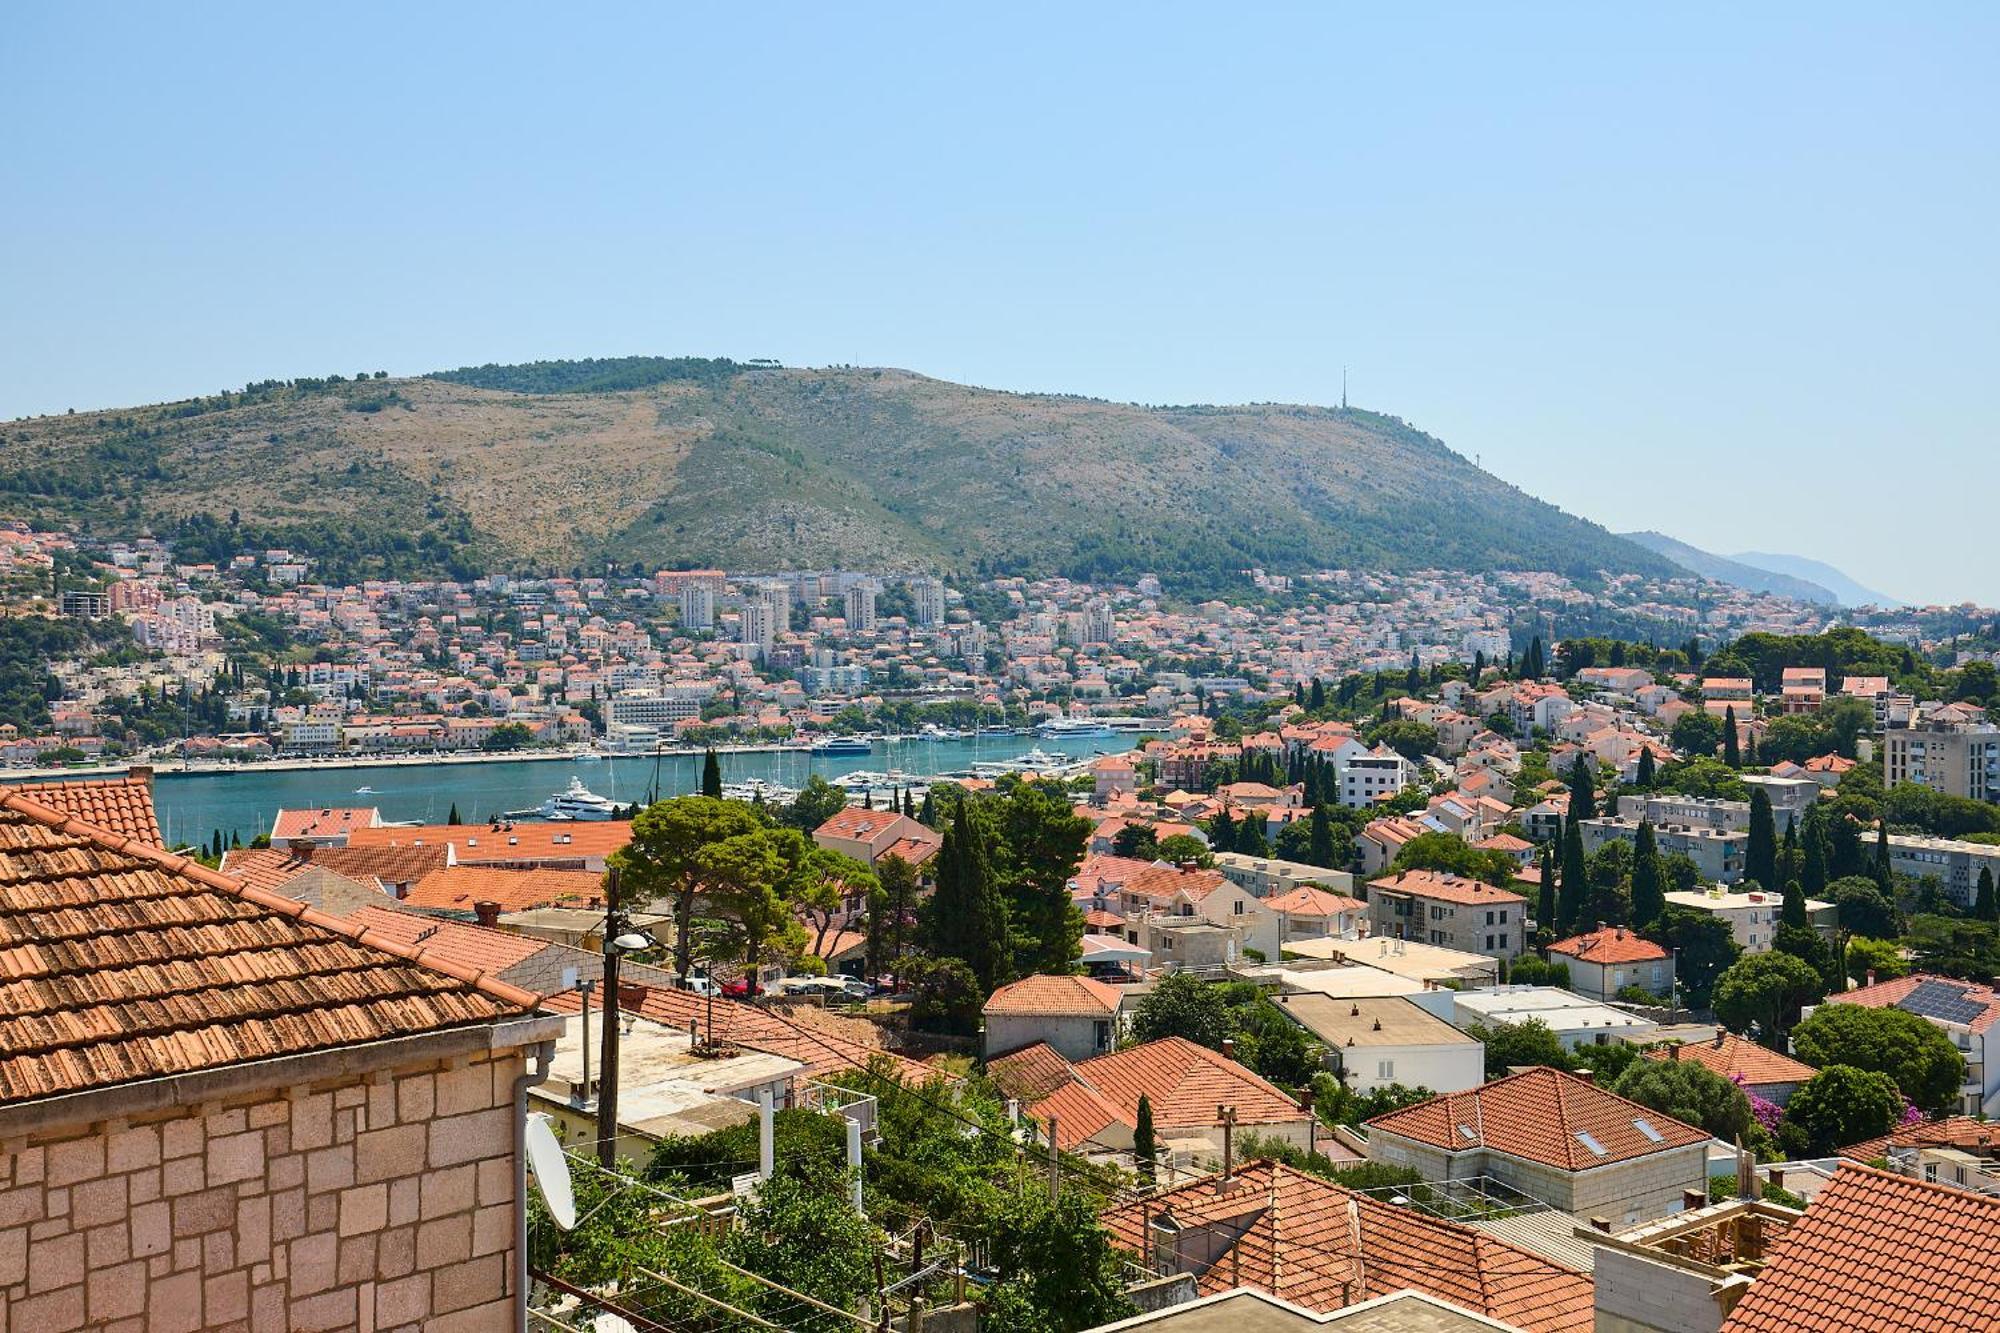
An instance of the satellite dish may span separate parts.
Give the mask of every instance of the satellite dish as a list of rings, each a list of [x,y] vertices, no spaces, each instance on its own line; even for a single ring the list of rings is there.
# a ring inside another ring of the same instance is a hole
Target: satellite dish
[[[594,1333],[637,1333],[636,1327],[620,1315],[610,1312],[601,1312],[593,1318],[591,1327]]]
[[[568,1231],[575,1225],[576,1211],[569,1170],[560,1144],[550,1126],[550,1116],[537,1112],[528,1115],[525,1128],[525,1142],[529,1166],[539,1193],[558,1227]]]

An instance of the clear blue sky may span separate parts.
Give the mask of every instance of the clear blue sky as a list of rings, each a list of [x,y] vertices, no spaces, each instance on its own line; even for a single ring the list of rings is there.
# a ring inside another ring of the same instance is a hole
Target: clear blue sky
[[[1338,400],[1344,363],[1355,403],[1403,415],[1522,487],[1615,528],[1653,526],[1714,550],[1771,549],[1822,557],[1892,595],[2000,603],[2000,462],[1992,405],[2000,359],[2000,9],[1978,5],[1602,6],[1330,7],[740,5],[510,8],[501,5],[169,6],[10,5],[0,63],[0,417],[159,400],[270,377],[632,352],[897,365],[976,384],[1147,401]]]

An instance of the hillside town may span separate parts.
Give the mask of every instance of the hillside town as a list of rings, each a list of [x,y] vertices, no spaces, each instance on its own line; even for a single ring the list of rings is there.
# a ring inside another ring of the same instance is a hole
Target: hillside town
[[[40,771],[0,788],[0,950],[9,960],[0,1079],[0,1321],[17,1328],[1201,1330],[1222,1327],[1707,1332],[1841,1327],[1984,1329],[2000,1325],[2000,1048],[2000,731],[1993,612],[1967,607],[1836,614],[1699,580],[1578,582],[1558,574],[1245,573],[1233,598],[1052,578],[684,571],[327,587],[289,550],[188,566],[157,542],[105,542],[14,526],[0,533],[8,631],[6,763]],[[699,791],[588,813],[411,822],[374,801],[283,809],[251,838],[178,845],[161,827],[158,765],[237,767],[376,755],[708,752]],[[717,752],[923,730],[1105,737],[1098,752],[869,788],[810,778],[793,791],[725,783]]]

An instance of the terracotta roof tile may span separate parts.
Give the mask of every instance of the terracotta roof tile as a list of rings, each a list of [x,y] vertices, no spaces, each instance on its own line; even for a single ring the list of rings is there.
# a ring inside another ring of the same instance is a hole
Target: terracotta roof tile
[[[1659,945],[1623,927],[1612,927],[1575,936],[1548,945],[1548,951],[1596,964],[1618,964],[1661,960],[1667,958],[1667,952]]]
[[[1647,1059],[1694,1061],[1725,1078],[1741,1077],[1745,1085],[1752,1087],[1780,1083],[1801,1083],[1816,1075],[1817,1070],[1787,1055],[1729,1032],[1720,1031],[1720,1041],[1689,1042],[1670,1047],[1649,1049],[1643,1053]]]
[[[1534,1333],[1582,1333],[1593,1324],[1593,1290],[1589,1276],[1477,1230],[1373,1199],[1323,1179],[1268,1162],[1250,1162],[1237,1171],[1236,1185],[1224,1192],[1211,1177],[1105,1213],[1104,1224],[1122,1245],[1143,1253],[1148,1247],[1147,1226],[1165,1210],[1186,1232],[1215,1225],[1218,1243],[1205,1264],[1194,1269],[1199,1292],[1208,1295],[1238,1286],[1252,1287],[1322,1313],[1409,1288]]]
[[[1074,1080],[1070,1062],[1046,1042],[1037,1042],[986,1061],[986,1076],[1009,1097],[1031,1102],[1043,1099]]]
[[[96,828],[14,792],[0,798],[0,1103],[16,1102],[277,1056],[298,1054],[454,1026],[488,1022],[533,1008],[536,996],[415,945],[398,942],[132,839]]]
[[[1113,985],[1078,976],[1035,975],[1003,986],[993,992],[982,1010],[985,1015],[1076,1015],[1107,1016],[1116,1012],[1122,1001],[1121,992]]]
[[[293,838],[329,838],[346,835],[356,827],[373,827],[379,822],[379,813],[376,807],[315,807],[300,809],[280,809],[274,821],[270,840],[278,846]]]
[[[1249,1126],[1303,1121],[1307,1113],[1281,1090],[1234,1060],[1180,1037],[1168,1037],[1081,1061],[1074,1066],[1075,1075],[1119,1109],[1121,1123],[1135,1124],[1139,1096],[1147,1096],[1158,1130],[1213,1127],[1217,1123],[1216,1106],[1234,1104],[1239,1125]],[[1063,1124],[1065,1138],[1070,1128]]]
[[[286,884],[313,867],[321,867],[363,883],[412,886],[446,865],[451,852],[446,846],[396,847],[313,847],[306,857],[282,847],[230,849],[221,862],[221,871],[254,887],[282,893]]]
[[[165,846],[153,801],[150,777],[124,776],[115,778],[70,780],[4,787],[0,790],[22,796],[120,837],[135,838],[151,846]]]
[[[1220,871],[1195,869],[1184,870],[1169,864],[1106,854],[1087,856],[1070,881],[1073,894],[1080,897],[1129,893],[1160,903],[1171,900],[1177,893],[1188,892],[1198,897],[1228,882]]]
[[[1919,1329],[1934,1333],[2000,1328],[2000,1270],[1993,1261],[2000,1248],[2000,1199],[1951,1186],[1920,1181],[1848,1163],[1818,1192],[1802,1218],[1788,1227],[1774,1245],[1764,1267],[1723,1324],[1724,1333],[1767,1333],[1812,1329],[1894,1330]]]
[[[1293,916],[1320,917],[1332,917],[1344,912],[1366,912],[1366,904],[1358,900],[1307,884],[1298,886],[1287,892],[1264,900],[1262,905],[1268,910]]]
[[[1525,904],[1527,900],[1522,896],[1469,878],[1428,870],[1409,870],[1369,881],[1370,889],[1378,889],[1462,905],[1484,906]]]
[[[1926,973],[1914,974],[1826,997],[1825,1003],[1844,1003],[1872,1007],[1905,1007],[1912,993],[1928,982],[1951,988],[1963,1000],[1983,1007],[1968,1025],[1971,1031],[1983,1032],[2000,1019],[2000,991],[1972,982]]]
[[[593,821],[524,822],[497,829],[488,824],[355,828],[349,833],[348,849],[367,847],[440,847],[452,845],[457,863],[602,857],[625,846],[631,839],[631,820]]]
[[[1891,1148],[1930,1147],[1953,1147],[1988,1154],[2000,1153],[2000,1122],[1962,1115],[1900,1127],[1886,1135],[1842,1148],[1838,1155],[1859,1162],[1869,1162],[1888,1156]]]
[[[484,865],[457,865],[432,870],[412,886],[402,901],[412,907],[469,911],[480,901],[496,902],[504,913],[550,906],[586,904],[602,897],[604,877],[600,872],[543,868],[507,868]]]
[[[376,937],[408,946],[422,945],[431,956],[452,960],[462,967],[496,975],[554,946],[539,938],[416,914],[385,906],[367,906],[354,911],[345,918]]]
[[[1369,1120],[1366,1126],[1454,1152],[1482,1147],[1564,1170],[1581,1170],[1706,1141],[1705,1132],[1610,1092],[1572,1074],[1538,1066],[1463,1092],[1442,1095]],[[1644,1121],[1661,1137],[1657,1140],[1646,1135],[1636,1122]],[[1595,1151],[1582,1136],[1587,1134],[1604,1152]]]

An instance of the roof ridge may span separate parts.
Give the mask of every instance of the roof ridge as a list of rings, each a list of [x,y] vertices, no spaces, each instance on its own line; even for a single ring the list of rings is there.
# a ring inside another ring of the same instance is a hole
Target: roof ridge
[[[0,795],[0,807],[62,832],[75,834],[107,849],[152,862],[171,875],[180,876],[305,925],[323,929],[361,945],[438,972],[469,985],[504,1004],[533,1011],[539,1006],[540,996],[482,971],[463,967],[448,959],[426,957],[429,951],[374,937],[373,933],[293,899],[251,885],[177,853],[105,830],[14,792]]]

